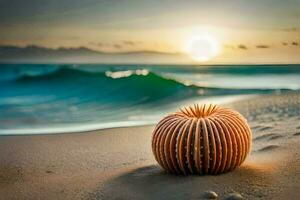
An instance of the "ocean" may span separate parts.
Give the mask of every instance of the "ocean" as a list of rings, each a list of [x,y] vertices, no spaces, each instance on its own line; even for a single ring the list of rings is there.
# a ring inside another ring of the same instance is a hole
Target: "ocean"
[[[58,64],[0,64],[0,135],[27,134],[38,134],[86,131],[105,128],[137,125],[154,124],[167,113],[175,111],[183,105],[200,102],[224,102],[250,95],[274,93],[282,93],[300,90],[300,65],[218,65],[210,66],[178,65],[121,65],[87,64],[66,65]]]

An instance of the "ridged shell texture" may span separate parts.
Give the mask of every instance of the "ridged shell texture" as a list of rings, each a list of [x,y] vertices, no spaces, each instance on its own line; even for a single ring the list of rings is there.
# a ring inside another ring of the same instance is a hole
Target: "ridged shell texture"
[[[156,161],[167,171],[176,174],[197,174],[201,175],[208,174],[217,174],[230,171],[241,165],[250,151],[252,136],[250,129],[245,118],[237,112],[231,109],[222,107],[212,104],[207,104],[201,105],[195,104],[195,105],[183,108],[178,112],[169,115],[164,118],[158,123],[153,132],[152,141],[152,148]]]

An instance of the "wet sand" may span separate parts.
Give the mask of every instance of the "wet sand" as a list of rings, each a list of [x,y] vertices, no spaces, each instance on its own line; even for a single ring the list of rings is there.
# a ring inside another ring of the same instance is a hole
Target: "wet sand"
[[[119,199],[202,199],[206,199],[205,191],[213,191],[218,195],[218,199],[225,199],[232,193],[238,193],[245,199],[300,199],[300,94],[289,94],[287,95],[267,95],[255,97],[226,105],[240,111],[248,120],[253,133],[253,144],[251,154],[241,166],[232,172],[214,176],[176,176],[168,174],[159,167],[153,157],[150,144],[153,126],[149,126],[109,129],[82,133],[49,135],[5,136],[0,136],[0,199]]]

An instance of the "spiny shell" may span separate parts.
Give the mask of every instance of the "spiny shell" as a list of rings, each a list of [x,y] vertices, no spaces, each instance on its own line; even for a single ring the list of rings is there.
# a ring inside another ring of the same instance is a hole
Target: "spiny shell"
[[[230,171],[242,164],[249,152],[251,147],[252,134],[245,118],[237,112],[231,109],[222,107],[212,104],[205,104],[203,105],[197,105],[186,107],[177,112],[167,116],[159,122],[153,132],[152,141],[152,149],[156,160],[167,172],[178,174],[217,174]]]

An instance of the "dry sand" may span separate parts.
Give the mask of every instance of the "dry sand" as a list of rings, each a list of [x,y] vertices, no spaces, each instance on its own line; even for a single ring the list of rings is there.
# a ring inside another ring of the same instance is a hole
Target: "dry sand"
[[[153,126],[122,128],[102,130],[85,133],[49,135],[15,136],[0,136],[0,199],[8,200],[13,199],[121,199],[205,199],[205,192],[210,190],[216,192],[219,199],[226,199],[230,193],[235,192],[241,194],[244,199],[300,199],[300,94],[295,94],[283,95],[260,96],[227,105],[238,110],[249,120],[253,133],[253,145],[251,154],[242,166],[231,172],[225,174],[213,176],[176,176],[165,173],[156,163],[152,155],[150,144]]]

